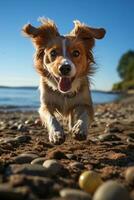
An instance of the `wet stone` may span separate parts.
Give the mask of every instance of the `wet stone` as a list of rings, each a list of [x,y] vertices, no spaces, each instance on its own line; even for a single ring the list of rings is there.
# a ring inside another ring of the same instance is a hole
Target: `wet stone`
[[[74,200],[91,200],[91,198],[90,194],[87,193],[83,191],[77,189],[73,189],[65,188],[67,189],[62,189],[60,192],[60,196],[64,198],[70,199],[71,200],[71,199]]]
[[[44,161],[45,161],[45,157],[37,157],[39,158],[35,158],[35,159],[31,161],[31,164],[36,164],[43,165]]]
[[[49,176],[48,171],[49,170],[46,170],[43,166],[39,165],[35,164],[37,165],[25,164],[12,164],[8,166],[6,170],[6,174],[7,176],[15,174],[22,174],[36,176],[47,177]]]
[[[30,153],[32,154],[28,153],[30,154],[22,153],[24,154],[21,154],[16,157],[15,157],[14,161],[16,162],[14,163],[20,164],[29,163],[34,159],[38,157],[38,155],[34,154]]]
[[[125,187],[122,187],[124,186],[114,181],[108,181],[106,182],[99,187],[96,191],[93,197],[93,200],[129,200],[129,196],[128,192]]]

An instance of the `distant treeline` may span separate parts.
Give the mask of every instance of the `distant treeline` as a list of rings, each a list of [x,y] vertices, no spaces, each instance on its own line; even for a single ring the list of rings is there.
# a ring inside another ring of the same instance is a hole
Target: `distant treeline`
[[[119,63],[117,67],[117,71],[121,79],[121,81],[117,83],[114,84],[112,89],[115,91],[124,90],[129,90],[134,89],[134,51],[130,50],[132,51],[129,51],[122,55],[122,57],[120,59]]]

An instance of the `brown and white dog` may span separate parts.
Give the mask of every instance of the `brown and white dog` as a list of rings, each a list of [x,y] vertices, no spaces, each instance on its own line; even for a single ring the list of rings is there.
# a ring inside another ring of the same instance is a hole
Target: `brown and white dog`
[[[56,112],[60,113],[64,117],[68,117],[69,130],[71,131],[74,138],[78,140],[82,140],[86,139],[88,131],[89,126],[93,118],[93,106],[90,93],[90,88],[89,77],[93,72],[92,64],[94,63],[94,59],[92,53],[92,49],[95,43],[95,39],[102,39],[105,34],[105,30],[102,28],[92,28],[87,26],[83,24],[78,21],[74,21],[74,28],[67,36],[60,35],[56,26],[52,20],[41,18],[40,20],[42,25],[38,27],[34,27],[30,24],[28,24],[23,27],[23,31],[27,36],[31,38],[36,50],[34,61],[37,72],[40,74],[40,96],[41,106],[39,110],[40,116],[43,124],[47,126],[49,134],[49,141],[55,144],[60,144],[64,142],[65,138],[64,130],[58,121],[56,117]]]

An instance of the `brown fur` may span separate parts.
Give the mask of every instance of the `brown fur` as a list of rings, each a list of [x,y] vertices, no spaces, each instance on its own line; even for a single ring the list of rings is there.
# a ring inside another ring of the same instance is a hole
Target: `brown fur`
[[[105,29],[98,29],[92,28],[80,23],[79,21],[75,21],[75,26],[73,30],[66,36],[60,35],[56,26],[52,20],[41,19],[42,25],[36,28],[29,24],[24,26],[23,31],[27,36],[31,38],[34,45],[36,49],[34,60],[36,70],[40,74],[41,78],[40,84],[41,98],[41,106],[39,111],[43,124],[45,123],[48,128],[49,132],[49,139],[50,141],[58,144],[64,141],[64,132],[62,128],[58,122],[55,116],[55,112],[60,112],[64,116],[69,116],[71,126],[70,130],[76,139],[85,139],[88,129],[89,124],[93,118],[93,109],[91,97],[89,88],[90,86],[88,78],[88,75],[92,74],[92,65],[94,62],[93,54],[92,53],[92,49],[95,43],[95,39],[100,39],[104,37],[105,33]],[[65,58],[64,51],[64,41],[65,43],[66,56],[71,64],[71,65],[75,67],[74,71],[71,72],[76,74],[75,75],[72,80],[71,86],[71,90],[67,93],[61,93],[58,88],[58,84],[57,79],[59,80],[61,76],[59,71],[59,67]],[[51,56],[51,53],[54,49],[57,53],[56,58]],[[80,56],[74,57],[73,53],[76,49],[79,53]],[[73,112],[77,116],[75,121],[74,119]]]

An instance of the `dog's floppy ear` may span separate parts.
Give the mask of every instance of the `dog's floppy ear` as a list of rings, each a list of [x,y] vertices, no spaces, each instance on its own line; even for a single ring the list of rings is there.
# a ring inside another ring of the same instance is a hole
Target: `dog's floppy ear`
[[[60,35],[57,28],[55,24],[52,20],[43,18],[40,18],[39,21],[41,21],[42,25],[38,27],[37,28],[31,25],[32,24],[27,24],[23,27],[22,31],[24,34],[25,35],[31,38],[33,42],[36,47],[36,48],[44,46],[44,48],[48,40],[55,37]]]
[[[80,23],[77,19],[75,22],[74,20],[74,25],[75,25],[73,30],[71,31],[70,35],[75,36],[78,38],[82,39],[82,40],[86,41],[87,45],[89,45],[89,48],[92,48],[94,45],[94,39],[102,39],[105,35],[106,32],[105,29],[101,28],[93,28],[89,27],[82,23]]]

